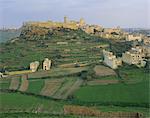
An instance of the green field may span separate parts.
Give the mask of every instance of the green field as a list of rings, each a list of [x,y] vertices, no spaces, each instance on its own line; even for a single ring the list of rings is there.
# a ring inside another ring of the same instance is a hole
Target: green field
[[[50,99],[41,98],[33,96],[25,95],[27,94],[13,93],[4,93],[0,92],[0,116],[4,116],[12,118],[18,116],[18,115],[21,117],[45,117],[43,118],[51,116],[51,114],[57,114],[52,117],[56,118],[58,117],[58,114],[62,114],[63,112],[63,106],[69,103],[66,102],[68,101],[62,102],[64,101],[54,101]],[[149,115],[148,112],[148,108],[134,107],[128,107],[110,106],[105,106],[101,105],[99,106],[95,106],[95,108],[96,108],[103,112],[114,112],[118,111],[131,112],[139,112],[143,113],[147,116]],[[68,116],[66,117],[73,118],[77,118],[74,116]],[[65,116],[61,115],[62,117],[63,118]],[[28,113],[23,113],[26,112]],[[11,113],[8,113],[9,112]],[[14,112],[16,113],[13,113]],[[20,112],[22,113],[19,113]],[[35,113],[37,114],[34,114]]]
[[[106,85],[88,86],[82,87],[77,91],[75,93],[75,98],[80,101],[93,102],[113,102],[130,103],[144,103],[148,104],[149,102],[149,95],[146,93],[149,93],[149,83],[147,82],[141,82],[143,83],[129,84],[123,84],[123,83],[111,85]]]
[[[143,69],[144,68],[139,68],[126,65],[125,66],[120,68],[119,70],[121,78],[122,79],[126,82],[129,83],[135,83],[143,81],[148,81],[149,82],[150,73],[149,72],[145,72],[145,68]]]
[[[59,113],[63,112],[62,109],[63,111],[62,107],[63,109],[63,104],[62,102],[58,102],[60,103],[51,100],[39,98],[32,96],[28,96],[23,94],[17,93],[0,93],[0,112],[8,112],[13,111],[18,112],[16,111],[20,112],[18,111],[25,112],[50,112],[50,113],[54,112]]]
[[[77,118],[77,116],[69,115],[61,115],[63,114],[59,115],[52,114],[46,113],[48,114],[40,113],[0,113],[0,117],[3,118],[18,118],[18,116],[22,118]],[[83,117],[86,118],[90,118],[88,117]],[[89,117],[92,118],[96,118],[94,117]]]
[[[97,77],[94,79],[105,80],[116,80],[120,79],[116,76],[112,75],[111,76],[107,76]]]
[[[2,80],[4,81],[0,81],[0,89],[9,89],[10,83],[10,81],[6,80]]]
[[[27,92],[38,94],[39,94],[41,90],[44,86],[44,80],[40,79],[40,80],[33,81],[35,80],[29,80],[29,86]]]

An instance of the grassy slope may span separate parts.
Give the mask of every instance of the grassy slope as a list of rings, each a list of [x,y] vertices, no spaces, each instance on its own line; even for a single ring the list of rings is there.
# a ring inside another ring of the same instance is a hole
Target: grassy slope
[[[8,70],[17,70],[30,67],[29,66],[30,62],[38,60],[38,61],[42,62],[45,57],[47,57],[53,60],[53,65],[59,65],[65,63],[70,63],[78,61],[90,61],[99,60],[100,58],[100,50],[102,49],[94,49],[93,51],[92,47],[99,45],[107,44],[108,43],[100,39],[98,40],[100,41],[96,42],[97,38],[93,36],[87,34],[80,30],[74,31],[70,30],[72,31],[57,31],[56,35],[54,30],[54,35],[48,36],[48,39],[47,39],[43,37],[39,39],[33,41],[20,39],[20,40],[13,43],[10,43],[0,44],[1,49],[0,53],[1,53],[0,57],[1,61],[0,68],[4,67]],[[66,45],[61,45],[55,44],[60,41],[66,41],[70,44]],[[70,52],[65,52],[64,50],[66,49],[70,49]],[[77,41],[81,42],[81,44],[76,44]],[[73,37],[73,41],[71,40]],[[66,56],[63,55],[68,55]]]

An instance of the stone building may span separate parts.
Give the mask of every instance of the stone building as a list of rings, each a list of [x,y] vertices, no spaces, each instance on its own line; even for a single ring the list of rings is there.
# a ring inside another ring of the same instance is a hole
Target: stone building
[[[30,69],[32,72],[36,72],[39,66],[39,62],[37,61],[33,62],[31,62],[30,65]]]
[[[110,34],[114,33],[119,34],[122,32],[120,28],[121,27],[116,27],[118,28],[106,28],[104,29],[104,33]]]
[[[144,67],[146,63],[145,58],[145,53],[142,47],[135,47],[137,48],[132,48],[131,50],[126,52],[122,54],[122,58],[123,62],[124,62],[130,65],[133,64],[139,67]]]
[[[65,15],[64,19],[64,23],[68,23],[69,22],[67,17]]]
[[[143,43],[146,45],[150,45],[150,36],[148,37],[149,36],[143,38]]]
[[[142,46],[143,48],[143,52],[145,53],[145,57],[150,58],[150,45],[146,45]]]
[[[89,34],[93,34],[94,32],[94,27],[87,25],[83,28],[82,29],[82,30]]]
[[[121,58],[116,58],[115,54],[114,56],[113,53],[105,50],[103,50],[104,59],[104,63],[113,69],[117,69],[118,67],[118,66],[122,65],[122,61]]]
[[[86,24],[84,19],[82,17],[79,22],[79,26],[82,27]]]
[[[43,63],[43,70],[50,70],[51,66],[51,60],[50,60],[47,58],[46,57]]]
[[[3,73],[0,72],[0,78],[3,78]]]
[[[128,34],[126,37],[126,41],[140,41],[138,42],[142,41],[142,37],[143,36],[139,35]]]

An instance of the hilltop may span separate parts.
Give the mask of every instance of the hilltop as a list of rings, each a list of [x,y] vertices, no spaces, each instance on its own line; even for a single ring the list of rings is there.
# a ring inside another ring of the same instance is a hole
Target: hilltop
[[[63,23],[43,22],[32,22],[24,23],[22,27],[21,28],[20,35],[17,37],[12,39],[8,42],[6,43],[0,44],[1,48],[0,53],[1,51],[1,63],[0,67],[2,70],[4,69],[8,71],[17,70],[28,69],[31,62],[37,60],[41,61],[46,57],[47,57],[53,60],[53,65],[56,66],[66,63],[73,63],[85,61],[89,62],[94,60],[98,61],[103,58],[102,57],[102,49],[107,49],[105,48],[112,50],[115,54],[120,55],[125,51],[130,48],[132,43],[124,42],[119,42],[114,40],[110,40],[96,35],[96,34],[86,32],[81,24],[85,25],[85,24],[82,20],[79,22],[73,22],[67,24],[66,21]],[[73,23],[77,28],[71,28]],[[86,25],[87,27],[91,28],[91,27]],[[97,30],[93,30],[98,32]],[[124,47],[122,46],[127,45]],[[11,59],[10,57],[11,54]]]

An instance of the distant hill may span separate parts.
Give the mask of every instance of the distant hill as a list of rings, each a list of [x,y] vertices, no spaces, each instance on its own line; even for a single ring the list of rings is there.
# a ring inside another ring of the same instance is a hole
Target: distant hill
[[[21,29],[7,29],[5,30],[0,30],[0,43],[3,42],[5,42],[11,39],[19,36],[21,32]]]

